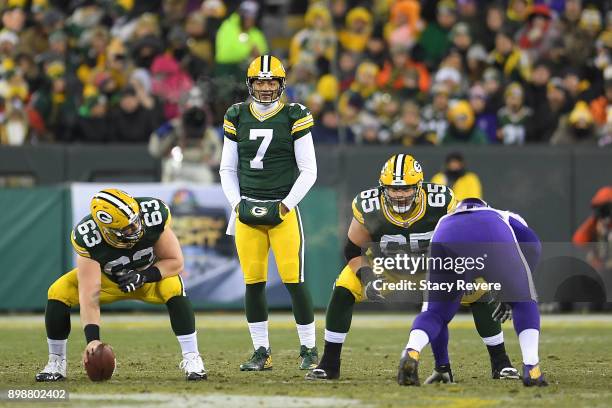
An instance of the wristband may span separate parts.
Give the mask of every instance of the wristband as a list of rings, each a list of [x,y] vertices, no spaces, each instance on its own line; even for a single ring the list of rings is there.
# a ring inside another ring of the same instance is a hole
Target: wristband
[[[98,325],[94,324],[87,324],[84,328],[85,335],[87,343],[88,344],[92,341],[96,340],[100,340],[100,328]]]
[[[159,268],[155,266],[152,266],[140,272],[139,272],[145,279],[146,283],[160,281],[162,278],[161,272],[160,272]]]

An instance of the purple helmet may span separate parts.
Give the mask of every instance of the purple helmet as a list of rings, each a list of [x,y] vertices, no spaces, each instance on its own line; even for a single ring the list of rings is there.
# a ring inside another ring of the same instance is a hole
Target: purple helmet
[[[467,198],[459,202],[456,208],[458,210],[465,210],[475,208],[485,207],[489,207],[489,205],[483,200],[479,198]]]

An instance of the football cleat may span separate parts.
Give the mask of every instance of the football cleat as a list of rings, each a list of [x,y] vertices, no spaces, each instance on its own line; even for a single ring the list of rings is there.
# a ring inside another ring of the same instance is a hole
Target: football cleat
[[[453,376],[451,368],[449,363],[449,365],[436,366],[433,372],[424,382],[424,384],[434,384],[438,383],[449,384],[454,384]]]
[[[250,359],[240,365],[240,371],[260,371],[272,369],[271,348],[266,349],[266,348],[262,346],[255,350]]]
[[[190,381],[205,380],[207,379],[207,373],[205,369],[204,363],[199,354],[193,353],[188,353],[185,357],[180,363],[179,366],[185,373],[186,380]]]
[[[523,384],[528,387],[533,386],[543,387],[548,386],[548,384],[545,379],[543,374],[540,369],[539,364],[533,365],[527,365],[523,364]]]
[[[397,379],[399,385],[404,386],[408,386],[412,385],[416,386],[420,386],[418,375],[418,366],[419,352],[411,349],[407,349],[404,354],[399,363]]]
[[[36,374],[35,378],[37,382],[51,382],[62,381],[66,379],[66,374],[67,364],[66,359],[62,356],[54,354],[50,354],[49,359],[47,364],[42,371]]]
[[[321,365],[311,370],[306,374],[305,379],[308,380],[334,380],[339,379],[340,375],[340,362],[338,361],[337,367],[325,367]]]
[[[517,369],[513,367],[508,356],[504,354],[501,358],[491,361],[492,373],[492,379],[520,379],[520,375]]]
[[[520,379],[520,375],[517,369],[511,366],[509,367],[505,367],[500,370],[493,369],[492,378],[495,379],[508,379],[512,380],[516,379]]]
[[[318,352],[316,347],[308,348],[301,344],[300,353],[300,359],[299,370],[306,370],[315,369],[318,364]]]

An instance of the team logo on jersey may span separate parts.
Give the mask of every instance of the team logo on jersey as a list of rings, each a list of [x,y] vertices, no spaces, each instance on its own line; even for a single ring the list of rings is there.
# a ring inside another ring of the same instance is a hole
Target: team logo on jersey
[[[110,224],[114,221],[113,220],[112,216],[108,213],[102,210],[100,210],[96,212],[96,216],[99,221],[105,224]]]
[[[265,216],[268,212],[268,209],[265,207],[263,207],[253,206],[250,211],[252,215],[253,215],[256,217],[261,217]]]
[[[418,173],[422,172],[422,168],[419,162],[415,160],[414,160],[413,164],[414,170]]]

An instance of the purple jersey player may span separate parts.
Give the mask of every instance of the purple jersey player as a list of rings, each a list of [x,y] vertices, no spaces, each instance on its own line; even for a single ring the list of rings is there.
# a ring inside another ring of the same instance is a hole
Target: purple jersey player
[[[469,198],[459,203],[455,212],[442,217],[435,228],[431,242],[431,258],[449,260],[453,262],[433,262],[428,275],[428,301],[423,304],[422,310],[413,323],[409,339],[399,364],[398,381],[399,385],[419,385],[418,372],[418,361],[421,350],[432,341],[448,343],[448,325],[458,310],[465,287],[473,283],[475,275],[482,276],[491,289],[498,289],[498,298],[511,308],[523,358],[523,383],[527,386],[546,386],[547,384],[539,367],[538,351],[540,319],[531,272],[536,267],[541,250],[539,239],[522,218],[516,214],[491,208],[481,199]],[[472,265],[483,266],[472,274],[464,260],[474,258]],[[451,270],[447,265],[454,265]]]

